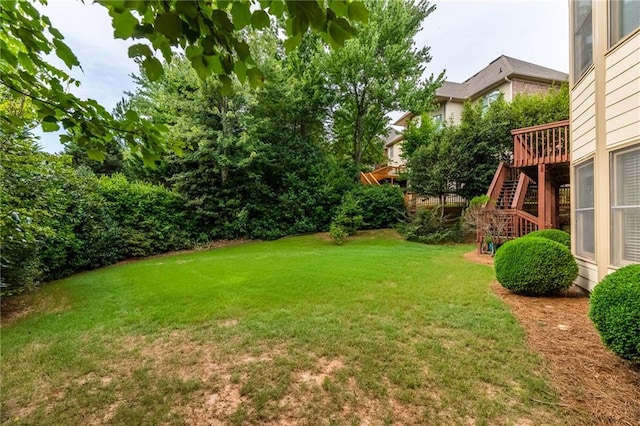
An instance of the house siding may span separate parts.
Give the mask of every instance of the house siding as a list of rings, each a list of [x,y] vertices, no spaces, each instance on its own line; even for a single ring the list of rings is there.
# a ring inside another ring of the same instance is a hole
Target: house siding
[[[640,34],[636,35],[608,54],[606,58],[605,113],[607,141],[608,148],[640,138]]]
[[[574,88],[571,94],[571,116],[572,124],[571,129],[572,139],[572,159],[575,163],[595,152],[596,131],[595,86],[595,73],[592,69]]]
[[[477,95],[472,98],[474,102],[478,102],[482,103],[484,97],[497,90],[504,94],[504,100],[507,102],[511,102],[513,97],[512,86],[512,82],[505,82],[500,85],[489,90],[486,90]]]
[[[387,148],[388,161],[388,165],[396,167],[404,165],[405,161],[401,158],[402,152],[402,141],[399,142],[392,145]],[[394,155],[388,155],[392,149]]]
[[[598,281],[598,267],[595,263],[582,259],[576,259],[579,267],[579,273],[576,282],[579,286],[586,289],[590,291],[594,288]]]
[[[579,273],[577,284],[591,291],[607,274],[616,270],[612,256],[612,247],[619,243],[617,235],[612,233],[612,171],[611,164],[612,154],[621,149],[640,146],[640,28],[612,48],[609,47],[609,2],[594,0],[592,4],[593,22],[592,49],[593,65],[579,81],[572,81],[571,102],[572,152],[572,162],[575,166],[588,157],[594,160],[594,207],[595,255],[593,260],[578,259]],[[581,231],[577,228],[572,235],[572,246],[575,254],[576,235]],[[575,218],[576,199],[572,190],[572,214]],[[572,35],[574,29],[573,14],[570,15]],[[571,38],[571,55],[576,52]],[[572,178],[575,174],[575,167],[571,170]],[[570,0],[570,8],[576,5]]]
[[[446,116],[445,118],[448,124],[458,125],[461,123],[463,107],[463,103],[457,102],[447,102],[446,107]]]

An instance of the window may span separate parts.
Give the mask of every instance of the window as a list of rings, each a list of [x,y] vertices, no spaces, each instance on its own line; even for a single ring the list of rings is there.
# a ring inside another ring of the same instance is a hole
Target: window
[[[442,128],[444,124],[443,121],[443,116],[442,114],[438,114],[433,116],[433,122],[438,130]]]
[[[609,43],[610,47],[614,45],[624,37],[640,27],[640,0],[610,0],[610,32]]]
[[[499,90],[496,90],[483,97],[483,111],[486,111],[489,107],[491,103],[498,99],[501,93]]]
[[[388,157],[389,159],[393,159],[394,155],[394,147],[393,145],[388,148]]]
[[[594,168],[592,160],[575,168],[576,192],[576,207],[575,212],[576,228],[576,254],[583,257],[591,259],[595,259],[595,232],[594,199]]]
[[[612,233],[611,237],[612,257],[613,264],[620,266],[632,263],[640,263],[640,146],[616,153],[612,156],[612,208]]]
[[[574,41],[573,45],[574,51],[574,80],[578,80],[593,62],[593,49],[592,45],[593,41],[592,14],[592,0],[576,0],[572,3],[573,7],[573,33]]]

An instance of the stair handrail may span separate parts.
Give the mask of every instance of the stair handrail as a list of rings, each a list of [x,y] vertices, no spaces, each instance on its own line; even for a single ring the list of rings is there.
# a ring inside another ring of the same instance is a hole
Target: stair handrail
[[[517,185],[512,202],[510,208],[517,210],[522,210],[526,196],[527,188],[532,181],[525,173],[520,172]]]
[[[492,201],[496,201],[498,199],[499,193],[504,183],[507,179],[508,167],[504,162],[500,162],[497,170],[493,178],[489,188],[487,194]]]
[[[523,210],[516,210],[512,212],[514,213],[521,218],[533,223],[537,228],[538,225],[538,217],[535,216]]]

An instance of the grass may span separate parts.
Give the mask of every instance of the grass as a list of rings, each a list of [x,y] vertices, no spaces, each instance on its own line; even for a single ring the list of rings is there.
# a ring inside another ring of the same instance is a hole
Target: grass
[[[466,261],[462,257],[472,246],[427,246],[403,241],[390,231],[364,233],[339,247],[317,235],[288,238],[272,242],[257,242],[207,251],[150,259],[81,274],[48,285],[31,297],[34,311],[2,328],[2,424],[211,424],[213,418],[228,424],[296,423],[301,424],[566,424],[569,418],[553,404],[556,396],[546,382],[544,364],[525,348],[523,331],[505,305],[489,290],[493,269]]]

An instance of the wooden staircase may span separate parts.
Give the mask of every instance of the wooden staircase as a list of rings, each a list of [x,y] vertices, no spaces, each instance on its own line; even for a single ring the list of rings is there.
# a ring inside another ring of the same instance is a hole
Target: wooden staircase
[[[401,173],[404,172],[404,166],[383,166],[377,168],[371,172],[360,172],[360,182],[364,185],[381,185],[381,183],[389,183],[394,184],[397,178],[399,178]]]
[[[478,227],[477,240],[479,252],[482,248],[486,236],[490,235],[492,242],[498,245],[507,240],[519,237],[539,229],[557,228],[559,223],[559,187],[568,184],[570,154],[569,143],[569,121],[562,121],[545,125],[513,130],[514,146],[514,156],[513,165],[500,163],[487,193],[491,201],[484,206],[482,224]],[[530,188],[534,190],[530,192],[536,194],[537,215],[525,210],[525,199]]]
[[[497,199],[495,206],[499,209],[509,209],[511,206],[515,197],[518,184],[518,180],[506,180],[503,184]]]

